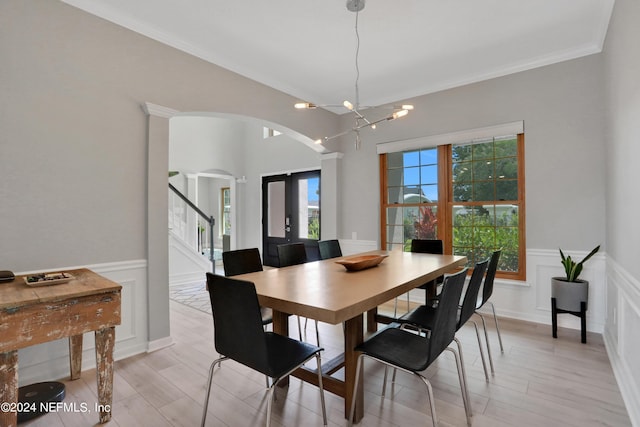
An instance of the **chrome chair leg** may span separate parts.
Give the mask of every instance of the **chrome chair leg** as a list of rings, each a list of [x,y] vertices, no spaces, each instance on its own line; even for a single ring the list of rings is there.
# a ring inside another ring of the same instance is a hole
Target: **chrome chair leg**
[[[466,371],[463,358],[462,345],[458,338],[454,336],[454,340],[456,343],[458,348],[459,362],[461,370],[461,377],[464,381],[464,386],[462,392],[467,404],[468,408],[468,416],[470,417],[473,415],[470,403],[470,396],[468,390],[468,385],[467,380]],[[460,372],[459,375],[460,378]]]
[[[393,318],[396,319],[397,319],[397,308],[398,300],[397,296],[394,300],[394,313]]]
[[[484,354],[480,335],[478,327],[475,321],[470,321],[473,325],[475,329],[476,334],[479,347],[480,354],[484,372],[485,376],[486,382],[489,382],[489,377]]]
[[[479,313],[475,311],[475,315],[476,314],[481,318],[484,331],[485,339],[487,347],[487,352],[490,364],[491,372],[493,376],[495,373],[490,347],[490,345],[487,331],[486,324],[484,317]]]
[[[393,318],[396,319],[398,318],[397,314],[398,298],[397,296],[394,300],[394,313]],[[406,293],[407,299],[407,314],[410,310],[410,297],[408,292]]]
[[[271,385],[268,391],[269,395],[268,397],[267,410],[267,427],[270,425],[271,417],[271,409],[273,400],[277,400],[277,396],[275,394],[275,387],[282,379],[287,377],[293,373],[297,368],[297,367],[285,373],[281,376],[277,378],[273,378]],[[300,365],[301,366],[303,365],[313,357],[315,356],[318,368],[318,386],[320,390],[321,396],[321,401],[323,416],[324,425],[327,426],[326,411],[325,401],[324,396],[324,392],[322,380],[321,363],[321,357],[319,353],[315,353],[315,355],[311,356]]]
[[[319,353],[316,353],[317,370],[320,395],[321,399],[321,403],[323,418],[323,425],[327,427],[327,420],[325,400],[324,395],[324,391],[322,379],[321,358]]]
[[[386,389],[388,369],[390,367],[387,365],[385,365],[385,368],[383,381],[383,385],[381,397],[385,397],[386,393]],[[395,384],[396,380],[397,369],[395,367],[393,368],[392,381],[391,379],[392,384]]]
[[[358,358],[356,370],[355,386],[354,387],[351,407],[348,422],[348,427],[353,427],[353,419],[355,411],[355,404],[360,376],[361,376],[363,369],[363,359],[366,357],[371,357],[364,354],[361,354]],[[406,371],[413,374],[421,379],[427,388],[433,425],[433,427],[438,427],[433,389],[430,382],[423,376],[416,372]],[[385,365],[385,375],[388,367],[394,368],[394,372],[403,368],[398,368],[381,360],[376,358],[372,358],[373,359]],[[463,391],[463,401],[466,401]]]
[[[415,373],[423,382],[427,388],[430,406],[432,419],[433,427],[437,427],[438,425],[435,406],[435,400],[431,383],[427,379],[421,375]]]
[[[301,325],[300,316],[296,316],[297,318],[298,327],[299,335],[299,340],[302,341],[302,330]]]
[[[267,414],[266,427],[269,427],[271,422],[271,415],[273,403],[273,399],[275,395],[274,391],[277,381],[275,378],[272,385],[268,390],[267,393]]]
[[[316,336],[317,342],[317,346],[320,347],[320,339],[318,327],[318,322],[316,319],[315,322]]]
[[[384,361],[362,353],[358,358],[356,370],[355,386],[353,391],[351,407],[348,420],[348,427],[353,427],[353,419],[355,412],[355,405],[359,382],[363,369],[363,361],[365,357],[371,358],[385,365],[385,371],[388,366],[398,369],[414,374],[421,379],[427,388],[431,411],[433,427],[438,426],[435,404],[435,400],[431,383],[423,376],[419,372],[406,371],[405,369],[399,368]],[[463,402],[467,419],[467,425],[471,427],[471,407],[466,384],[466,379],[462,363],[457,351],[449,346],[447,350],[451,351],[454,355],[459,378]]]
[[[500,330],[499,330],[497,317],[496,315],[495,308],[493,303],[489,301],[486,303],[490,304],[493,312],[494,321],[495,323],[498,337],[501,351],[501,353],[504,353],[503,344],[501,338]]]
[[[381,397],[384,398],[386,394],[386,388],[388,372],[388,367],[389,366],[385,365],[382,390]]]
[[[468,393],[466,390],[466,380],[464,377],[464,371],[461,365],[460,359],[455,349],[449,347],[445,350],[451,351],[454,355],[455,360],[458,373],[461,390],[467,420],[467,424],[469,427],[472,425],[471,420],[471,415],[470,401],[468,401]]]
[[[207,383],[207,389],[204,403],[203,408],[203,412],[201,422],[201,427],[205,426],[206,419],[210,394],[214,369],[216,364],[220,365],[222,361],[229,358],[222,356],[217,359],[210,365],[208,382]]]

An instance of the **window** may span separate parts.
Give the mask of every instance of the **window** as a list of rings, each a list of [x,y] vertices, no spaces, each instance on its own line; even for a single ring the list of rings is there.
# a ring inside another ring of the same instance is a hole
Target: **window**
[[[231,206],[230,187],[221,188],[221,204],[220,202],[221,212],[220,216],[221,218],[221,235],[228,235],[231,233],[231,229],[230,214]]]
[[[386,217],[386,248],[391,249],[400,246],[407,250],[410,246],[410,240],[415,238],[424,239],[437,239],[438,185],[438,175],[437,148],[428,149],[404,152],[391,153],[386,156],[386,174],[387,184],[385,193],[387,197],[385,213]]]
[[[447,253],[467,256],[470,265],[488,257],[493,250],[503,248],[497,274],[501,277],[525,280],[524,176],[524,133],[515,135],[489,137],[439,145],[435,147],[385,152],[381,155],[381,181],[383,198],[381,211],[383,246],[389,250],[399,246],[408,251],[411,239],[442,239]]]

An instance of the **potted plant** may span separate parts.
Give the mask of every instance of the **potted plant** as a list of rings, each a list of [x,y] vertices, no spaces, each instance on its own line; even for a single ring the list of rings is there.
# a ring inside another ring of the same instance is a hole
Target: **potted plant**
[[[561,248],[559,250],[566,277],[552,277],[552,298],[555,298],[557,308],[563,310],[571,312],[581,312],[581,302],[585,302],[585,311],[588,300],[588,291],[589,285],[588,281],[577,279],[582,271],[584,263],[599,251],[600,247],[598,244],[583,260],[577,263],[569,256],[565,256]]]

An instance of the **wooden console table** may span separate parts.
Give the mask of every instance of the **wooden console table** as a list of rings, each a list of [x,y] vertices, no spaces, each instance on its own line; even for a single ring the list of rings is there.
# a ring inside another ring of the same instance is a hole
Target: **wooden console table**
[[[81,371],[83,333],[95,331],[95,342],[98,395],[99,422],[104,423],[110,420],[113,388],[113,352],[115,341],[115,326],[120,324],[121,294],[121,286],[87,269],[65,270],[75,278],[67,283],[48,286],[32,287],[25,285],[24,277],[18,276],[14,281],[0,284],[0,403],[8,403],[10,408],[15,408],[18,400],[18,350],[33,345],[69,337],[71,380],[79,379]],[[0,426],[15,427],[17,423],[17,411],[0,411]]]

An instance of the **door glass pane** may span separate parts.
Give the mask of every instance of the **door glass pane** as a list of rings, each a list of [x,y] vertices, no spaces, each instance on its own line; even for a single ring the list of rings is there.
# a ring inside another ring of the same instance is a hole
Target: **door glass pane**
[[[285,238],[285,181],[279,181],[277,182],[269,182],[268,185],[268,236],[272,237]]]
[[[319,217],[320,213],[319,198],[319,178],[298,179],[298,230],[299,238],[304,239],[319,239]]]

